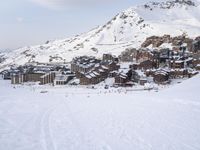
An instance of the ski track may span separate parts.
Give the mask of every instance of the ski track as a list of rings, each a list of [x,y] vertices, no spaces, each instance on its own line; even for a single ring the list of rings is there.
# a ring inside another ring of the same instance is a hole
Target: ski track
[[[44,145],[43,145],[45,150],[56,150],[56,149],[53,138],[52,137],[50,125],[51,125],[50,122],[50,118],[52,113],[54,112],[55,108],[55,106],[52,110],[52,108],[46,111],[43,116],[41,121],[41,125],[42,131],[41,133],[43,138],[44,138]]]
[[[70,121],[71,121],[73,125],[76,129],[80,136],[80,138],[81,138],[83,143],[87,143],[86,140],[85,134],[86,135],[84,132],[84,131],[81,126],[78,122],[79,121],[75,118],[75,114],[78,114],[82,111],[72,112],[67,100],[68,99],[65,100],[64,98],[64,102],[67,113],[67,115]],[[85,145],[80,145],[82,147]]]

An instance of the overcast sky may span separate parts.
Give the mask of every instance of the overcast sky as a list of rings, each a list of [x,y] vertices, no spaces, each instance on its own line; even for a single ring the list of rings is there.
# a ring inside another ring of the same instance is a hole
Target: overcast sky
[[[0,7],[0,50],[5,49],[13,49],[21,47],[30,45],[41,44],[48,40],[55,39],[60,39],[72,36],[89,30],[99,25],[102,25],[110,19],[115,15],[121,11],[127,8],[136,4],[143,3],[148,0],[2,0]]]

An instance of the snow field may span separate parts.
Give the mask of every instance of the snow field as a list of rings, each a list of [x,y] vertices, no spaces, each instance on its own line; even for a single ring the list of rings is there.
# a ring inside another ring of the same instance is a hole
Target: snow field
[[[58,88],[26,86],[15,86],[15,88],[6,81],[0,80],[0,149],[13,150],[96,150],[119,150],[123,149],[130,150],[134,149],[143,150],[166,150],[170,149],[179,150],[196,150],[200,149],[200,116],[200,96],[198,92],[199,86],[199,74],[198,76],[166,89],[159,90],[158,92],[153,91],[127,92],[115,93],[113,92],[109,93],[104,90],[80,88]],[[47,93],[39,93],[42,91],[47,91]]]

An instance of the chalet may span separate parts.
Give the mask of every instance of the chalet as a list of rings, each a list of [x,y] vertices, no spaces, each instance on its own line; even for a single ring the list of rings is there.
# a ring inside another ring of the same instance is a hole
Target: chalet
[[[195,67],[200,64],[200,59],[194,59],[193,62],[192,62],[194,67]]]
[[[117,71],[111,71],[108,76],[109,77],[115,77],[117,75]]]
[[[168,49],[161,49],[159,55],[159,62],[162,63],[166,63],[168,59],[169,61],[171,54],[170,49],[166,48]]]
[[[98,66],[100,67],[96,67],[94,70],[94,72],[98,73],[100,76],[98,76],[102,79],[100,80],[104,80],[108,77],[109,73],[109,69],[105,66]]]
[[[148,77],[153,77],[153,76],[156,71],[156,69],[148,69],[145,71],[145,75]]]
[[[139,67],[139,63],[134,63],[132,64],[128,67],[132,70],[137,70]]]
[[[196,53],[193,53],[192,56],[193,58],[198,60],[199,58],[200,60],[200,52]]]
[[[199,71],[200,71],[200,64],[199,64],[194,68]]]
[[[2,78],[5,80],[10,80],[11,78],[11,74],[10,70],[5,70],[1,72]]]
[[[121,62],[131,62],[136,61],[136,57],[138,53],[138,50],[134,48],[128,48],[120,54],[119,58]]]
[[[155,49],[156,50],[154,50],[151,52],[153,56],[151,59],[154,63],[156,68],[159,68],[160,64],[160,52],[159,51]]]
[[[188,78],[190,78],[198,74],[199,72],[192,69],[188,69]]]
[[[109,65],[108,67],[104,65],[96,64],[94,68],[89,72],[85,73],[76,73],[76,78],[78,74],[78,76],[80,79],[80,84],[82,85],[86,85],[95,84],[99,83],[109,77],[110,72],[113,72],[111,71],[116,69],[109,68]]]
[[[83,72],[75,72],[76,79],[77,78],[81,78],[86,74]]]
[[[176,68],[180,69],[184,68],[185,62],[184,60],[173,60],[171,61],[170,62],[170,67],[176,69]]]
[[[154,57],[153,53],[147,49],[140,49],[142,50],[138,50],[137,53],[136,58],[136,62],[140,63],[146,61],[146,60],[150,60],[153,61]]]
[[[185,59],[185,65],[188,67],[192,68],[193,67],[193,63],[194,59],[191,57],[187,57],[189,58]]]
[[[129,72],[130,75],[128,76],[132,75],[131,76],[131,81],[138,83],[140,78],[140,76],[135,70],[131,70],[131,74]]]
[[[77,57],[72,60],[71,65],[71,71],[75,73],[78,72],[88,73],[89,72],[94,68],[96,64],[100,63],[100,60],[98,60],[94,57],[82,56],[81,57]]]
[[[196,53],[200,51],[200,36],[198,40],[198,37],[194,42],[193,40],[192,46],[192,50],[195,54]]]
[[[85,75],[81,77],[80,80],[80,85],[91,85],[92,84],[92,80],[93,80],[91,76],[89,75]]]
[[[121,69],[121,71],[117,73],[117,75],[115,77],[115,85],[122,86],[127,87],[125,86],[130,86],[134,85],[133,82],[133,75],[132,70],[128,68],[129,69]]]
[[[165,70],[161,69],[159,70],[157,70],[154,74],[153,78],[154,82],[160,84],[164,84],[168,83],[169,79],[169,72]]]
[[[186,69],[171,69],[169,73],[171,79],[181,78],[188,77],[188,70]]]
[[[144,70],[151,69],[155,68],[156,66],[154,62],[150,60],[146,60],[142,62],[141,62],[138,67],[138,69]]]
[[[182,43],[180,47],[180,52],[181,56],[184,56],[186,52],[187,50],[188,52],[188,44],[186,43]]]
[[[100,66],[104,66],[108,68],[109,72],[114,71],[119,69],[120,67],[118,64],[119,61],[117,57],[110,54],[103,54],[103,58],[101,62],[100,61]]]
[[[86,73],[90,71],[94,68],[95,64],[93,63],[83,63],[82,65],[82,63],[76,66],[75,64],[76,68],[75,73],[77,72],[81,72]],[[74,73],[74,69],[72,66],[72,70]],[[72,65],[73,67],[73,64]]]
[[[121,86],[126,86],[126,83],[130,81],[131,80],[129,80],[127,75],[123,73],[119,73],[115,78],[115,84]]]
[[[116,62],[112,61],[110,62],[101,62],[100,66],[101,64],[102,68],[103,66],[107,68],[109,72],[117,70],[120,68],[120,64],[119,66]]]
[[[66,75],[58,74],[60,75],[56,75],[54,81],[54,85],[66,85],[68,81],[68,77]]]
[[[93,72],[90,72],[86,74],[82,77],[80,79],[80,84],[83,85],[91,85],[100,83],[100,82],[104,80],[100,77],[100,74],[95,71],[91,71]]]
[[[111,54],[103,54],[103,57],[102,62],[113,62],[118,63],[119,61],[118,57],[115,56]]]
[[[141,85],[145,85],[148,81],[147,78],[143,77],[142,76],[139,80],[139,84]]]

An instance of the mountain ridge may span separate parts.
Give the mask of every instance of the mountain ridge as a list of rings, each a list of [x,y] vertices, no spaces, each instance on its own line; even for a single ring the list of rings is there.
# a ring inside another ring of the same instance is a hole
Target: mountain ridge
[[[70,62],[72,58],[77,56],[84,55],[89,55],[99,57],[104,53],[111,53],[115,55],[118,55],[127,48],[133,47],[134,48],[139,48],[146,38],[154,35],[159,36],[163,36],[164,34],[168,34],[172,36],[177,36],[185,34],[192,38],[196,37],[200,35],[200,8],[199,1],[183,0],[170,0],[172,1],[160,2],[150,2],[143,5],[134,6],[127,9],[119,13],[113,18],[104,25],[103,26],[99,26],[89,31],[73,37],[65,39],[52,41],[48,41],[42,45],[30,46],[21,48],[4,54],[5,61],[0,64],[0,69],[8,67],[11,65],[23,65],[24,63],[33,61],[40,62],[47,62],[52,61],[57,62],[61,61]]]

